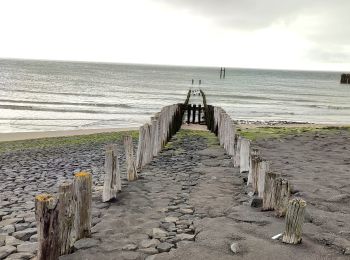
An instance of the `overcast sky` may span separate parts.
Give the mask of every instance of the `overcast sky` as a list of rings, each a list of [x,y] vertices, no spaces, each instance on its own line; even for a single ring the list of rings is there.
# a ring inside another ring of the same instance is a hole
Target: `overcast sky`
[[[350,71],[350,0],[194,0],[0,0],[0,58],[24,58],[70,60],[165,64],[263,68],[331,70]]]

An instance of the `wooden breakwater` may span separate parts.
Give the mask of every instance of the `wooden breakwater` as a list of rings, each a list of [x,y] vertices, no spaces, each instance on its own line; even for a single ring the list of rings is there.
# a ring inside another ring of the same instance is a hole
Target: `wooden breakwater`
[[[340,83],[343,84],[350,84],[350,74],[342,74],[341,76]]]
[[[188,92],[185,102],[164,107],[151,118],[150,122],[140,127],[138,144],[135,161],[131,136],[124,136],[123,141],[126,156],[127,176],[128,181],[136,181],[138,177],[138,172],[142,171],[143,167],[151,162],[154,156],[157,156],[162,149],[174,134],[180,129],[183,122],[185,112],[187,111],[187,120],[192,117],[192,122],[195,122],[196,112],[201,123],[201,110],[204,114],[204,120],[209,130],[217,135],[220,143],[231,157],[235,167],[239,167],[242,175],[246,174],[247,184],[254,195],[255,203],[260,201],[262,210],[274,211],[277,217],[286,217],[286,227],[281,240],[286,243],[296,244],[301,242],[302,227],[306,204],[302,199],[291,198],[291,188],[288,180],[282,177],[280,173],[271,171],[269,161],[265,159],[259,150],[251,146],[251,141],[239,135],[236,130],[236,126],[230,116],[220,107],[208,105],[205,93],[200,90],[203,101],[203,107],[197,107],[190,104],[191,91]],[[60,185],[58,195],[44,194],[38,195],[35,200],[35,209],[38,231],[38,259],[56,260],[61,255],[71,253],[75,242],[91,235],[92,185],[92,177],[90,173],[82,172],[75,174],[73,181],[68,181]],[[105,167],[105,176],[102,197],[102,201],[113,201],[121,190],[121,177],[116,144],[110,144],[106,146]]]

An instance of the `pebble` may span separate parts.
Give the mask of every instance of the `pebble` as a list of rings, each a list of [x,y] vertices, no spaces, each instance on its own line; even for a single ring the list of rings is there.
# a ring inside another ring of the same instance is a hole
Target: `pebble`
[[[166,217],[164,221],[165,222],[169,222],[174,223],[178,221],[179,219],[180,218],[176,217],[168,216],[170,217]]]
[[[122,250],[130,251],[134,251],[138,248],[137,245],[133,244],[128,244],[124,246],[123,245]]]
[[[153,228],[152,231],[152,237],[155,238],[162,238],[166,237],[168,233],[162,229],[158,228]]]
[[[84,249],[93,247],[98,245],[99,243],[99,241],[95,239],[89,238],[85,238],[80,240],[79,240],[74,243],[74,248],[78,250],[80,249]]]
[[[144,239],[146,240],[142,240],[140,243],[140,248],[144,248],[155,247],[160,244],[160,241],[156,239]]]
[[[32,259],[34,255],[30,253],[26,252],[23,252],[19,253],[15,253],[10,255],[5,259],[8,260],[27,260]]]
[[[4,259],[5,258],[9,255],[15,252],[16,252],[17,248],[16,250],[16,247],[12,246],[5,245],[7,246],[4,246],[0,247],[0,259]]]
[[[195,239],[195,235],[187,234],[183,233],[181,234],[177,234],[176,237],[178,239],[181,241],[193,241]]]
[[[12,235],[18,239],[25,241],[29,240],[31,236],[37,233],[37,229],[35,228],[30,228],[26,229],[19,231],[13,233]]]
[[[240,252],[239,244],[235,242],[231,244],[230,248],[233,253],[236,254]]]
[[[156,248],[152,247],[148,248],[142,248],[137,251],[147,254],[149,254],[153,255],[158,253],[158,250]]]
[[[166,242],[160,244],[156,247],[160,253],[165,252],[169,252],[170,250],[174,245],[170,243]]]
[[[38,242],[26,242],[17,246],[17,251],[20,252],[25,252],[35,254],[37,251],[38,246]]]

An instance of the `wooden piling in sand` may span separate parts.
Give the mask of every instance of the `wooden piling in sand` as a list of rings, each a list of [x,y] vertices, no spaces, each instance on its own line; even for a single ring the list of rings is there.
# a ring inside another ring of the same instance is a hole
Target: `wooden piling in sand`
[[[59,200],[58,204],[59,218],[58,220],[59,224],[59,229],[60,251],[60,255],[63,255],[71,253],[75,240],[74,222],[75,216],[75,206],[73,190],[73,184],[71,181],[67,181],[59,185]]]
[[[116,198],[117,196],[117,192],[121,190],[121,182],[119,165],[118,158],[117,146],[115,144],[111,144],[106,147],[105,158],[105,163],[104,168],[105,172],[104,177],[104,184],[102,196],[102,201],[105,202],[109,201]]]
[[[340,83],[343,84],[350,84],[350,74],[342,74],[341,77]]]
[[[253,167],[253,158],[256,158],[254,157],[259,156],[260,152],[257,148],[251,148],[250,154],[249,171],[247,181],[247,185],[249,185],[253,183],[253,171],[255,171],[256,170],[255,165]],[[254,162],[255,164],[255,161]],[[255,172],[254,173],[255,175]]]
[[[138,178],[136,170],[134,158],[133,153],[133,149],[132,136],[128,136],[130,135],[123,137],[125,151],[127,168],[127,177],[128,181],[133,181],[137,179]],[[149,153],[153,155],[153,147],[151,144],[152,140],[154,140],[155,139],[151,137],[149,151]]]
[[[302,226],[304,222],[304,217],[306,205],[305,201],[299,198],[296,198],[290,201],[289,200],[286,218],[285,230],[283,234],[282,240],[284,243],[293,244],[297,244],[301,242],[302,238]]]
[[[263,194],[263,205],[262,209],[266,211],[269,210],[273,210],[275,209],[276,201],[276,179],[281,176],[281,174],[272,172],[267,172],[265,175],[265,182]]]
[[[250,141],[247,139],[242,137],[241,139],[240,156],[240,173],[249,173],[250,167]]]
[[[73,183],[74,190],[73,195],[74,193],[75,209],[75,216],[74,227],[76,235],[76,240],[91,236],[91,217],[92,195],[92,177],[90,173],[84,172],[80,172],[75,174],[74,179],[74,185]]]
[[[269,170],[269,162],[265,160],[260,160],[259,162],[258,160],[257,173],[257,186],[258,196],[259,198],[263,198],[264,191],[265,187],[265,178],[266,174]]]
[[[240,156],[241,142],[241,138],[237,133],[235,136],[235,150],[233,159],[234,167],[239,167],[240,165]]]
[[[281,217],[285,216],[287,209],[289,200],[291,195],[290,194],[290,186],[288,180],[287,180],[280,177],[275,180],[275,199],[276,203],[275,204],[275,210],[276,216]]]
[[[192,107],[192,123],[194,124],[195,123],[196,115],[196,105],[195,103]]]
[[[61,251],[60,240],[60,235],[59,216],[57,199],[49,194],[42,194],[36,196],[35,201],[35,214],[37,223],[38,237],[38,245],[37,260],[58,260]]]

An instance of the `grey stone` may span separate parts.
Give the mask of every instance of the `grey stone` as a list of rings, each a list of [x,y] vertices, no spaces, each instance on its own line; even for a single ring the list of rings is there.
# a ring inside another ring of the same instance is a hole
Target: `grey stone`
[[[32,235],[37,233],[37,229],[35,228],[30,228],[20,231],[14,232],[12,235],[18,239],[25,241],[29,240]]]
[[[194,213],[193,209],[186,208],[182,208],[181,210],[180,208],[180,212],[184,214],[193,214]]]
[[[176,237],[178,239],[181,241],[193,241],[195,239],[195,235],[188,234],[182,233],[181,234],[177,234]]]
[[[17,246],[17,251],[20,252],[25,252],[35,254],[37,251],[38,246],[38,242],[26,242]]]
[[[5,258],[9,255],[15,252],[16,252],[16,247],[12,246],[4,246],[0,247],[0,259],[4,259]]]
[[[15,232],[15,228],[14,225],[10,224],[11,225],[7,225],[5,226],[0,228],[0,234],[13,234],[11,233]]]
[[[156,247],[160,253],[165,252],[169,252],[170,250],[174,245],[166,242],[160,244]]]
[[[139,252],[146,254],[150,254],[153,255],[158,253],[158,250],[156,248],[152,247],[148,248],[143,248],[139,249]]]
[[[166,237],[168,233],[162,229],[158,228],[153,228],[152,231],[152,237],[155,238],[161,238]]]
[[[23,222],[23,218],[11,218],[7,219],[0,221],[0,226],[6,226],[12,224]]]
[[[32,259],[34,255],[30,253],[24,252],[20,252],[22,253],[15,253],[10,255],[5,259],[8,260],[27,260]]]
[[[140,248],[144,248],[155,247],[160,244],[160,241],[156,239],[144,239],[146,240],[142,240],[140,243]]]
[[[15,238],[16,237],[10,236],[6,236],[5,241],[6,245],[16,246],[23,243],[23,241]]]
[[[164,221],[164,222],[173,223],[177,222],[178,221],[178,217],[174,217],[170,216],[168,217],[166,217]]]
[[[133,244],[128,244],[124,246],[123,245],[122,250],[130,251],[134,251],[138,248],[137,245]]]
[[[74,243],[74,248],[78,250],[80,249],[84,249],[93,247],[98,245],[99,243],[99,241],[95,239],[89,238],[85,238],[80,240],[79,240]]]
[[[38,240],[38,234],[35,234],[31,236],[29,240],[31,242],[37,242]]]
[[[15,231],[21,231],[27,228],[29,228],[29,225],[31,224],[27,223],[18,223],[20,224],[15,224]]]
[[[4,235],[0,235],[0,247],[1,247],[5,245],[5,240],[6,236]]]

